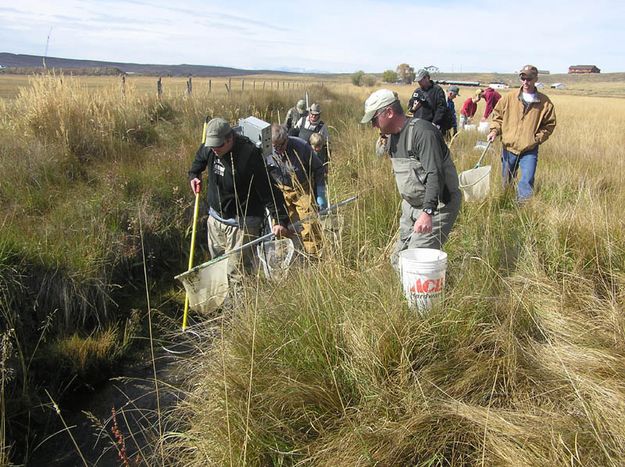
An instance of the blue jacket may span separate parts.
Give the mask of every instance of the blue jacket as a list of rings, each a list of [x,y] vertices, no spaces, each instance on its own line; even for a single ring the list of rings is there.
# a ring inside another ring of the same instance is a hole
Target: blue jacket
[[[455,105],[452,99],[447,99],[447,106],[450,110],[452,114],[452,128],[456,130],[457,130],[457,118],[455,109]]]

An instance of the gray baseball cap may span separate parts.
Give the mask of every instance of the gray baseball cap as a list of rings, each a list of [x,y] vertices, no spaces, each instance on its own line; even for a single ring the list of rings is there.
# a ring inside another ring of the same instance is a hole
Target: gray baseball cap
[[[317,103],[313,103],[310,107],[309,111],[312,115],[316,115],[321,113],[321,109],[319,104]]]
[[[448,89],[448,92],[452,92],[456,94],[456,96],[459,96],[459,87],[455,85],[451,85]]]
[[[296,106],[297,110],[301,113],[305,112],[306,108],[306,104],[305,100],[301,99],[297,102]]]
[[[205,146],[211,148],[218,147],[224,144],[225,138],[232,130],[231,126],[225,119],[221,118],[214,118],[207,123],[206,129],[206,133]]]
[[[390,90],[386,89],[381,89],[372,93],[365,102],[365,113],[360,123],[367,123],[371,121],[377,110],[381,109],[388,106],[398,100],[397,94]]]
[[[418,70],[415,77],[415,81],[419,81],[426,77],[426,76],[429,77],[430,75],[428,71],[422,68]]]

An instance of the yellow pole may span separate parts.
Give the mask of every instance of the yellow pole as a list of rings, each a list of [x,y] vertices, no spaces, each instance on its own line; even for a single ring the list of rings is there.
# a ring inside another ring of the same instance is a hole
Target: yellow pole
[[[193,220],[191,243],[188,266],[188,270],[193,269],[194,256],[194,252],[196,240],[197,224],[199,209],[200,191],[198,190],[195,194],[195,200]],[[185,293],[185,299],[183,316],[182,331],[186,331],[189,305],[189,297],[188,293]],[[207,116],[203,125],[202,138],[202,144],[205,144],[206,132],[206,127],[209,120]]]

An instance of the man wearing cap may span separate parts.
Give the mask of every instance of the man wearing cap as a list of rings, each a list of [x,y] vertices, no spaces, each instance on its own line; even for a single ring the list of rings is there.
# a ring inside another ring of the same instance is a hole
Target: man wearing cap
[[[464,102],[460,112],[460,125],[462,129],[465,125],[470,123],[477,110],[477,103],[480,101],[483,90],[479,88],[475,93],[475,95],[466,99]]]
[[[537,90],[535,85],[538,77],[538,69],[532,65],[526,65],[521,70],[519,74],[522,85],[516,92],[512,91],[504,96],[495,107],[488,137],[488,141],[492,142],[500,134],[502,142],[502,174],[504,187],[508,186],[515,180],[517,171],[520,167],[521,175],[517,190],[517,198],[520,202],[528,200],[533,194],[535,173],[537,165],[539,145],[543,143],[550,137],[556,126],[556,115],[554,107],[549,98]]]
[[[396,95],[390,90],[380,89],[369,96],[365,103],[365,114],[360,123],[371,122],[372,126],[379,129],[381,134],[389,135],[389,153],[399,193],[402,199],[401,206],[402,211],[399,228],[399,235],[391,257],[391,262],[397,270],[399,252],[407,248],[431,248],[440,249],[447,239],[460,209],[462,196],[459,187],[457,172],[448,149],[439,130],[430,122],[416,118],[407,118]]]
[[[291,133],[292,136],[297,136],[305,141],[309,141],[310,136],[314,133],[320,133],[324,138],[325,144],[319,154],[319,157],[326,168],[329,158],[327,146],[329,141],[329,133],[324,121],[320,119],[321,109],[319,103],[313,103],[310,107],[308,115],[309,116],[300,118],[294,125],[294,130],[298,130],[296,134]]]
[[[207,179],[207,198],[209,209],[208,226],[208,246],[212,258],[218,257],[258,237],[266,208],[276,222],[271,231],[278,237],[289,234],[286,228],[289,220],[282,193],[271,181],[260,150],[246,137],[235,133],[227,121],[222,118],[213,118],[206,126],[205,143],[200,146],[188,174],[193,193],[199,193],[201,186],[201,173],[208,168]],[[229,276],[239,278],[241,273],[238,269],[241,261],[245,270],[251,270],[254,264],[253,249],[247,248],[229,258],[228,271]]]
[[[315,202],[320,209],[328,208],[326,193],[325,172],[323,165],[308,143],[298,137],[289,136],[285,126],[273,124],[271,128],[273,152],[265,158],[272,176],[283,193],[289,215],[292,222],[302,221],[300,235],[304,249],[310,255],[318,254],[321,243],[321,227],[316,217],[317,209]]]
[[[444,122],[447,109],[447,103],[444,90],[438,85],[431,80],[429,72],[424,69],[419,69],[415,78],[419,85],[413,93],[408,103],[408,111],[412,113],[414,117],[430,121],[440,129]]]
[[[496,105],[502,96],[494,89],[489,87],[484,90],[481,90],[481,97],[485,102],[485,109],[483,115],[482,121],[486,121],[491,114]]]
[[[455,85],[451,85],[448,89],[447,96],[447,106],[451,114],[452,118],[452,125],[451,130],[453,135],[457,133],[457,120],[455,108],[454,100],[459,94],[459,87]]]
[[[306,104],[305,100],[301,99],[297,102],[296,106],[289,109],[286,115],[285,125],[288,132],[293,127],[295,123],[303,117],[307,117],[308,113],[306,109]]]

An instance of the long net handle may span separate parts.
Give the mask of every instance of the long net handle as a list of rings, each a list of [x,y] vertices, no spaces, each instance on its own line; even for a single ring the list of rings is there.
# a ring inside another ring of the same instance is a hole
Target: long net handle
[[[199,214],[199,209],[200,191],[198,190],[195,194],[195,200],[192,230],[191,242],[188,266],[188,270],[191,270],[193,267],[197,228],[197,222]],[[189,305],[189,295],[187,291],[185,294],[185,299],[183,315],[182,329],[183,333],[186,330],[187,324]],[[207,116],[204,122],[202,133],[202,144],[205,144],[206,134],[206,129],[209,119]]]
[[[488,141],[487,145],[484,149],[480,157],[480,158],[474,168],[479,168],[486,153],[490,147],[491,143],[491,141]]]

